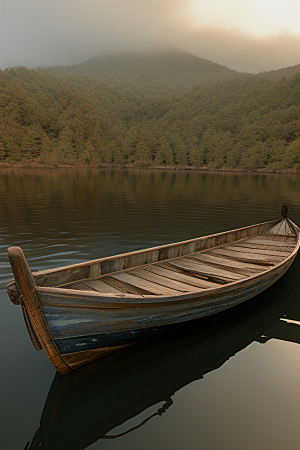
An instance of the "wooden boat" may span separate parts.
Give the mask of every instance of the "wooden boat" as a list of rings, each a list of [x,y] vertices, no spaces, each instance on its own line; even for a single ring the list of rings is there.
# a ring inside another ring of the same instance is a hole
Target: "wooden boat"
[[[262,343],[269,341],[268,330],[277,323],[283,323],[289,327],[297,326],[279,320],[283,315],[289,299],[293,300],[294,308],[298,300],[296,296],[291,297],[292,282],[272,287],[264,294],[257,297],[257,301],[244,303],[236,308],[235,314],[228,310],[220,314],[201,319],[201,327],[199,331],[199,321],[173,327],[157,339],[129,347],[121,352],[109,355],[64,376],[56,372],[43,409],[39,427],[28,449],[59,450],[71,449],[84,450],[100,439],[117,439],[145,425],[150,420],[168,412],[173,403],[178,407],[175,393],[191,383],[201,379],[207,374],[219,368],[232,357],[255,341]],[[120,434],[114,429],[122,425],[124,431]],[[143,419],[136,418],[143,413]]]
[[[8,293],[12,302],[21,305],[26,325],[33,344],[39,351],[43,348],[56,368],[64,374],[102,356],[136,342],[166,326],[210,315],[234,306],[260,293],[279,279],[289,268],[296,256],[300,243],[300,230],[287,216],[287,208],[283,206],[281,219],[177,243],[95,260],[65,267],[31,272],[20,247],[10,247],[8,251],[15,281],[8,284]]]

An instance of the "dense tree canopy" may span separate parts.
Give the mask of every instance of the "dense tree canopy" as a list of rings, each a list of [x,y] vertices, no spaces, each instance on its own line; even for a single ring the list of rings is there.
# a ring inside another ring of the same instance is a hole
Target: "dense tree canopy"
[[[115,165],[134,164],[140,166],[181,166],[254,169],[267,167],[273,169],[300,168],[300,74],[290,68],[285,73],[289,78],[277,77],[275,72],[256,75],[235,73],[226,68],[222,71],[218,65],[203,63],[203,84],[198,73],[193,85],[189,70],[194,74],[202,67],[192,58],[191,62],[185,55],[185,70],[178,69],[178,54],[172,77],[166,66],[152,68],[156,80],[144,77],[140,82],[137,61],[133,65],[137,73],[134,77],[129,64],[122,76],[110,76],[108,71],[116,70],[116,61],[110,62],[110,68],[96,70],[98,60],[91,60],[90,71],[88,62],[81,67],[31,70],[21,67],[0,71],[0,105],[1,111],[0,162],[36,162],[51,166],[60,164]],[[169,91],[166,80],[169,76]]]

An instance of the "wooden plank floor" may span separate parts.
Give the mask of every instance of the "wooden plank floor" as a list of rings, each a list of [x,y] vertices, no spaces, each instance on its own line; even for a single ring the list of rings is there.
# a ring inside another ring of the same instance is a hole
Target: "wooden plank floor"
[[[164,261],[157,262],[130,269],[101,276],[96,279],[87,279],[71,283],[62,287],[71,289],[95,291],[106,293],[128,293],[140,295],[147,295],[170,296],[185,293],[191,293],[217,287],[235,281],[240,281],[270,268],[288,257],[296,244],[296,238],[292,236],[280,236],[263,234],[227,244],[217,248],[213,248],[188,255]]]

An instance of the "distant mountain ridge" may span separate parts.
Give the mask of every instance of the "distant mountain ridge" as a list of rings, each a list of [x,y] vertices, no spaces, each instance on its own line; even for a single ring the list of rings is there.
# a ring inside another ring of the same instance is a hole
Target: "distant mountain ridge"
[[[275,81],[277,81],[284,77],[286,78],[290,78],[294,76],[295,74],[300,73],[300,64],[297,64],[297,65],[270,71],[266,72],[262,72],[256,75],[259,77],[266,77]]]
[[[76,65],[65,67],[50,68],[49,71],[59,74],[72,74],[89,76],[93,77],[97,76],[104,77],[120,82],[135,86],[136,89],[142,89],[147,91],[152,94],[164,94],[168,92],[178,92],[201,85],[206,85],[215,83],[238,77],[240,73],[229,68],[199,57],[186,53],[174,50],[142,53],[135,52],[119,53],[103,55],[98,56]]]
[[[60,75],[75,75],[88,77],[90,81],[106,81],[110,80],[124,86],[126,85],[140,94],[161,95],[178,94],[195,87],[212,85],[221,82],[239,77],[242,73],[206,59],[178,50],[164,50],[166,51],[138,52],[122,52],[99,55],[76,65],[68,66],[50,67],[47,71]],[[290,78],[300,72],[300,64],[294,66],[248,75],[278,81],[283,77]]]

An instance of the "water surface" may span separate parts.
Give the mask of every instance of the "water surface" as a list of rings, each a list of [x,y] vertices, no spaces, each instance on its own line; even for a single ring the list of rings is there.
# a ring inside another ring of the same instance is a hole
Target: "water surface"
[[[23,449],[29,440],[31,448],[48,449],[144,449],[283,450],[297,450],[300,444],[299,331],[300,261],[298,257],[287,274],[271,288],[251,301],[224,313],[177,328],[168,335],[133,348],[121,354],[64,377],[55,374],[55,370],[44,353],[34,349],[27,335],[20,309],[9,302],[4,286],[12,277],[5,250],[9,245],[18,245],[22,247],[32,270],[54,267],[191,238],[278,218],[282,204],[288,204],[292,221],[300,224],[300,179],[295,176],[209,173],[177,171],[56,169],[52,170],[7,170],[0,172],[0,214],[1,396],[1,450]]]

